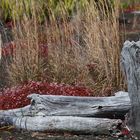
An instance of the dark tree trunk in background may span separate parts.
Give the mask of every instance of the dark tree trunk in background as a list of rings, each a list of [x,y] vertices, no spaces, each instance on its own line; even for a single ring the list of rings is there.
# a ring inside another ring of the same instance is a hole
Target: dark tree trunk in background
[[[136,42],[134,42],[126,41],[124,44],[121,55],[121,63],[123,67],[125,75],[126,75],[128,87],[128,91],[131,102],[131,107],[129,123],[130,127],[137,133],[138,131],[140,134],[140,41]]]

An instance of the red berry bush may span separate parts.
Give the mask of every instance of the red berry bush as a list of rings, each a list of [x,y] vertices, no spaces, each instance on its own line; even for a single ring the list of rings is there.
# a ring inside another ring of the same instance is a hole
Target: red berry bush
[[[4,89],[0,93],[0,110],[2,110],[18,108],[28,105],[30,102],[27,98],[28,95],[34,93],[48,95],[58,95],[75,96],[90,96],[92,92],[91,91],[91,90],[84,87],[77,86],[73,86],[62,84],[51,83],[43,82],[30,82],[30,83],[22,85],[23,86],[18,86],[10,88]]]

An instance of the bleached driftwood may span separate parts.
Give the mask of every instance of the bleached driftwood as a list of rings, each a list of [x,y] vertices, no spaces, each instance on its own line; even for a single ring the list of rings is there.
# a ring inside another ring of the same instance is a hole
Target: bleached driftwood
[[[31,105],[22,108],[4,111],[0,110],[0,122],[2,126],[5,125],[13,125],[17,127],[18,128],[35,131],[70,131],[86,133],[96,133],[105,134],[109,133],[109,129],[112,125],[116,124],[117,125],[120,120],[112,119],[107,119],[108,116],[108,118],[112,118],[116,116],[121,117],[127,113],[129,111],[130,107],[130,101],[127,93],[125,92],[120,92],[115,95],[117,96],[105,97],[86,97],[64,96],[42,95],[35,94],[29,95],[28,98],[31,99]],[[99,117],[97,118],[92,118],[94,117]],[[103,118],[98,118],[100,117],[105,117]]]
[[[9,121],[11,125],[13,125],[17,128],[26,130],[31,131],[35,131],[60,132],[71,132],[89,134],[109,134],[110,127],[111,129],[113,125],[117,125],[123,121],[119,120],[112,119],[94,118],[81,117],[67,116],[44,116],[46,117],[40,116],[36,116],[34,117],[6,117],[5,119],[8,123]]]
[[[128,91],[131,102],[132,107],[131,110],[130,118],[129,123],[133,130],[136,131],[140,132],[140,41],[136,42],[134,42],[126,41],[122,50],[121,57],[121,62],[124,69],[124,72],[126,76],[127,80],[128,87]]]
[[[50,95],[52,96],[41,95],[33,94],[27,97],[31,99],[31,109],[35,111],[37,114],[41,114],[45,116],[82,116],[95,117],[112,118],[116,118],[124,116],[128,111],[130,107],[130,101],[128,95],[128,94],[123,92],[124,94],[119,95],[121,96],[102,97],[84,97],[64,96],[56,96]]]
[[[129,111],[130,107],[130,100],[127,92],[117,92],[115,96],[105,97],[85,97],[65,96],[45,95],[32,94],[27,97],[32,100],[31,101],[31,105],[30,105],[26,107],[12,110],[4,111],[0,111],[0,116],[13,116],[17,117],[24,116],[71,116],[90,117],[109,118],[121,118]]]
[[[5,117],[3,121],[4,121],[5,124],[3,125],[7,125],[6,121],[7,123],[8,121],[8,125],[11,125],[18,129],[20,129],[30,131],[34,131],[45,132],[43,131],[50,132],[72,132],[80,134],[80,133],[85,134],[110,134],[109,130],[115,125],[118,126],[123,121],[114,119],[98,118],[79,117],[69,116],[48,116],[42,117],[44,116],[26,117],[12,117],[8,116],[10,117]]]

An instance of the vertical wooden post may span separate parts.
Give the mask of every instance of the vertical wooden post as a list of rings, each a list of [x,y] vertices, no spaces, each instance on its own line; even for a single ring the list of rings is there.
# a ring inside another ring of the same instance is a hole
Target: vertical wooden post
[[[140,41],[134,42],[135,41],[129,42],[131,41],[126,41],[124,44],[121,54],[121,63],[123,68],[127,79],[128,91],[131,102],[132,107],[130,113],[130,118],[129,122],[130,126],[134,131],[135,132],[139,132],[140,135]]]

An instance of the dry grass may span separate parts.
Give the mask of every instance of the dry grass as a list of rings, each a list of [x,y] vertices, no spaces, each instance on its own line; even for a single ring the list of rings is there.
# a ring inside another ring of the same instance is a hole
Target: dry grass
[[[91,82],[90,79],[91,79],[89,76],[87,67],[88,61],[86,51],[86,50],[82,45],[84,44],[80,44],[80,40],[78,34],[78,32],[81,32],[77,29],[78,23],[79,25],[81,21],[79,21],[78,17],[76,17],[76,21],[77,22],[73,21],[68,22],[66,18],[62,19],[61,18],[62,22],[57,25],[56,26],[56,21],[52,21],[51,25],[55,25],[53,26],[49,27],[51,35],[45,35],[49,37],[49,41],[48,45],[49,51],[49,57],[48,55],[50,73],[49,75],[51,79],[51,81],[62,83],[73,84],[79,84],[86,85],[85,81]]]
[[[66,9],[62,4],[60,15],[60,18],[55,18],[54,15],[53,10],[47,7],[49,12],[49,21],[47,20],[44,21],[43,25],[39,24],[39,23],[36,17],[36,8],[32,8],[33,15],[32,20],[25,16],[23,20],[19,22],[17,22],[14,30],[15,36],[16,48],[11,65],[8,66],[8,70],[11,83],[17,84],[25,81],[34,80],[45,80],[51,82],[55,82],[69,84],[78,84],[90,87],[95,91],[96,91],[96,95],[103,95],[103,92],[107,89],[111,90],[115,88],[120,89],[123,87],[123,80],[122,75],[120,69],[120,50],[121,52],[119,33],[119,25],[118,21],[119,11],[119,1],[115,0],[114,6],[108,4],[110,0],[104,1],[105,0],[100,0],[99,4],[92,2],[88,5],[82,11],[77,7],[77,12],[73,14],[73,17],[69,19]],[[47,60],[41,57],[39,50],[39,43],[48,44],[48,56]]]
[[[118,22],[119,14],[119,7],[120,1],[114,1],[114,7],[108,6],[109,0],[107,0],[106,3],[102,3],[102,0],[99,6],[95,5],[96,4],[89,5],[88,10],[87,10],[85,15],[86,19],[85,26],[85,39],[86,45],[89,51],[89,58],[91,62],[95,62],[97,64],[96,67],[96,73],[94,73],[94,69],[92,73],[93,79],[97,72],[97,85],[99,85],[99,91],[101,88],[104,89],[104,87],[110,87],[119,89],[123,87],[124,85],[123,79],[120,66],[120,60],[121,44],[119,30],[119,20]]]
[[[35,16],[32,20],[27,18],[28,17],[24,17],[22,21],[20,21],[16,22],[16,24],[13,30],[14,36],[14,42],[16,46],[13,53],[12,62],[10,65],[7,65],[7,69],[9,74],[9,82],[13,85],[14,85],[30,81],[42,81],[47,78],[45,77],[46,71],[46,63],[47,63],[45,58],[43,58],[39,49],[39,43],[40,45],[38,34],[38,24]]]

